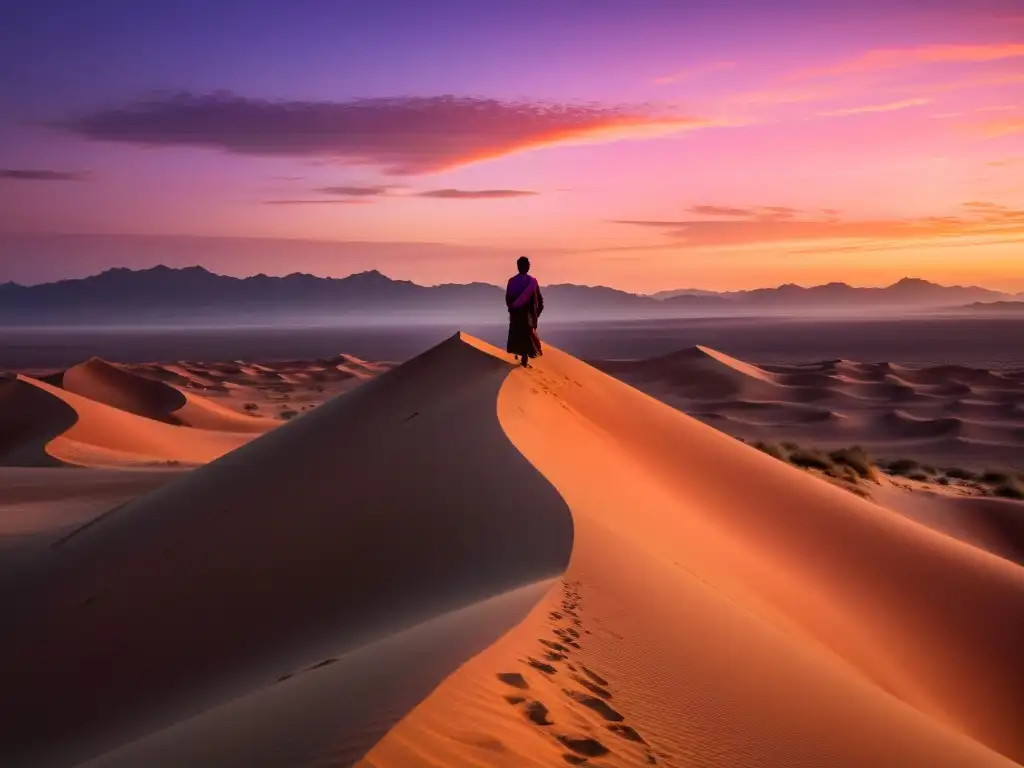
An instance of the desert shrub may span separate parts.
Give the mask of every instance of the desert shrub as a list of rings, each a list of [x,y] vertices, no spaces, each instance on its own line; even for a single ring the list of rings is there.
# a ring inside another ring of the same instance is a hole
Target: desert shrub
[[[930,465],[921,465],[921,471],[925,473],[930,475],[934,475],[938,473],[938,470],[934,467]]]
[[[778,460],[786,461],[786,457],[779,447],[772,443],[768,443],[763,441],[758,441],[752,444],[755,448]]]
[[[834,465],[831,459],[825,454],[820,451],[813,449],[800,449],[792,451],[789,455],[789,460],[793,465],[805,468],[823,470],[834,470]]]
[[[1024,500],[1024,487],[1014,482],[1008,482],[995,488],[994,495],[999,497],[1020,500]]]
[[[986,470],[981,477],[982,482],[993,485],[1007,485],[1012,484],[1013,479],[1008,473],[999,471],[990,470]]]
[[[853,446],[849,448],[844,448],[833,451],[829,454],[829,458],[835,463],[849,468],[859,477],[865,479],[872,479],[874,476],[874,471],[870,459],[864,450],[859,446]]]
[[[945,474],[948,478],[969,481],[974,481],[978,479],[978,476],[972,471],[961,468],[953,467],[945,470]]]
[[[918,462],[912,459],[905,458],[891,461],[886,465],[886,469],[892,474],[904,476],[908,476],[912,473],[918,470],[919,466]]]
[[[258,410],[259,406],[255,403],[250,402],[243,405],[243,409],[250,412]]]
[[[931,478],[927,473],[920,471],[914,471],[905,475],[908,479],[920,482],[928,482]]]
[[[285,420],[291,420],[300,413],[294,410],[287,409],[280,412],[280,417]]]
[[[782,443],[782,447],[788,451],[797,451],[801,449],[800,445],[794,442],[787,441]]]
[[[950,481],[948,477],[944,476],[940,476],[937,481],[940,485],[947,486],[949,485]]]

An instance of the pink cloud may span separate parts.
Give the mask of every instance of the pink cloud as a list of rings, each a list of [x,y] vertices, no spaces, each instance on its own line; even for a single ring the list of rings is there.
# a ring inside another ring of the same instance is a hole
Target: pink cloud
[[[856,57],[829,67],[805,70],[797,75],[808,77],[838,75],[908,67],[914,65],[955,62],[962,63],[978,63],[1024,57],[1024,43],[989,43],[984,44],[950,45],[931,45],[898,49],[880,49],[870,50]]]

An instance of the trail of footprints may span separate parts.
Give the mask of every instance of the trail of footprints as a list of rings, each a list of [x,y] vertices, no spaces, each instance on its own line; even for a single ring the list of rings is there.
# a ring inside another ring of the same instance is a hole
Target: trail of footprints
[[[569,765],[588,765],[592,759],[612,754],[617,738],[642,746],[647,764],[657,764],[657,759],[640,733],[624,722],[625,718],[608,703],[613,698],[609,682],[597,673],[582,664],[575,664],[571,661],[573,652],[582,650],[582,636],[589,633],[578,614],[581,598],[579,591],[580,582],[563,582],[562,610],[550,612],[549,617],[557,625],[552,631],[553,639],[540,638],[537,656],[528,656],[520,661],[529,667],[549,677],[569,678],[572,682],[562,687],[562,693],[572,701],[593,711],[607,722],[605,726],[610,735],[606,743],[594,737],[578,733],[563,733],[551,716],[549,708],[539,699],[532,698],[529,682],[521,672],[502,672],[497,674],[498,679],[515,690],[504,697],[506,701],[520,710],[524,717],[536,727],[544,729],[567,750],[561,757]]]

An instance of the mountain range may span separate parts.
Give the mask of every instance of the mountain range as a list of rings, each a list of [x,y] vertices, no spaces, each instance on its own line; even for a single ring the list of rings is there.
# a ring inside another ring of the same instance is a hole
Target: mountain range
[[[371,322],[376,319],[398,322],[415,319],[501,316],[502,288],[484,283],[426,286],[390,278],[374,270],[338,279],[298,273],[276,278],[262,274],[243,278],[215,274],[199,266],[177,269],[159,266],[143,270],[116,268],[89,277],[28,286],[12,283],[0,284],[0,322],[7,325],[85,323],[96,324],[140,322],[200,322],[242,318],[265,321]],[[980,287],[944,286],[916,278],[905,278],[885,288],[860,288],[838,283],[809,287],[788,284],[773,288],[720,293],[694,290],[668,291],[647,297],[610,288],[563,284],[543,287],[550,319],[655,318],[762,314],[845,313],[868,311],[934,310],[1024,298]]]

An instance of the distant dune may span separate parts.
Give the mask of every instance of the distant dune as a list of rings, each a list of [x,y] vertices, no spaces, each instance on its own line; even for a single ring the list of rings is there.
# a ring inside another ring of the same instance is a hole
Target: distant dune
[[[485,343],[461,334],[207,464],[71,530],[23,565],[18,587],[0,606],[16,632],[0,634],[0,759],[12,766],[359,766],[367,768],[588,765],[735,766],[1010,766],[1023,762],[1024,568],[984,548],[984,531],[941,533],[778,461],[553,348],[526,371]],[[755,367],[702,347],[654,361],[608,365],[617,374],[719,408],[847,408],[871,424],[920,420],[920,414],[880,416],[896,397],[914,404],[922,389],[957,381],[997,406],[1020,379],[975,371],[923,371],[836,361],[801,368]],[[115,413],[152,433],[203,431],[166,422],[181,410],[163,389],[126,383],[126,370],[93,361],[68,378],[100,400],[88,399],[89,421]],[[85,396],[19,377],[14,390],[86,412]],[[286,375],[273,367],[240,364],[229,376]],[[988,518],[1014,519],[1024,505],[1010,503]]]
[[[1024,452],[1024,370],[1008,369],[997,371],[953,365],[914,368],[887,363],[867,363],[839,360],[792,366],[777,365],[757,367],[706,348],[699,347],[665,356],[641,361],[594,361],[595,366],[729,434],[747,439],[800,440],[823,446],[861,445],[880,456],[909,457],[945,464],[981,468],[992,466],[1019,466]]]

